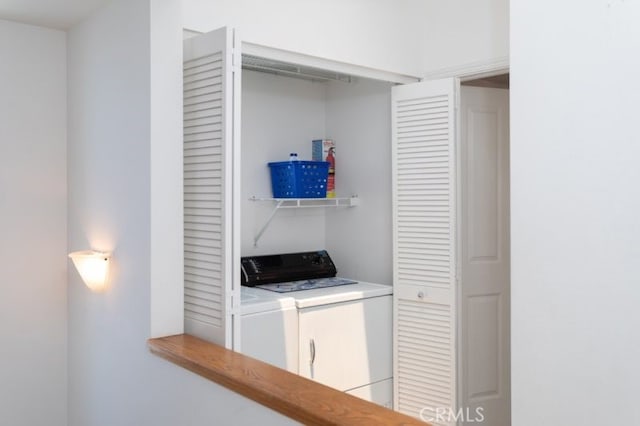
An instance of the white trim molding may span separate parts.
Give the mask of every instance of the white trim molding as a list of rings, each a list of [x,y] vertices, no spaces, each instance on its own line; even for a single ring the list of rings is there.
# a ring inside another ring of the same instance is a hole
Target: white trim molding
[[[421,81],[421,77],[388,71],[378,69],[314,56],[306,54],[257,44],[241,40],[241,48],[242,54],[255,56],[285,63],[300,65],[347,75],[355,77],[366,78],[394,83],[403,84],[413,83]],[[202,33],[199,31],[183,28],[183,38],[189,38]]]
[[[452,67],[449,67],[431,71],[426,73],[424,79],[429,80],[451,77],[457,77],[462,81],[474,78],[479,78],[487,76],[495,75],[497,71],[502,72],[508,72],[509,68],[509,56],[505,56],[486,61],[481,61],[464,64]]]
[[[242,50],[243,54],[266,58],[287,63],[296,64],[353,76],[358,77],[403,84],[413,83],[421,81],[419,77],[381,70],[364,66],[352,64],[281,49],[261,45],[243,41],[242,44]]]

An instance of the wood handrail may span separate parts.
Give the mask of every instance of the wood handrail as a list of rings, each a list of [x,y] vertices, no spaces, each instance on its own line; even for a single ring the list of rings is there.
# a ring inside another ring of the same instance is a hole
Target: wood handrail
[[[313,381],[266,363],[189,335],[182,334],[168,337],[149,339],[148,344],[151,352],[295,420],[307,425],[425,425],[426,423]]]

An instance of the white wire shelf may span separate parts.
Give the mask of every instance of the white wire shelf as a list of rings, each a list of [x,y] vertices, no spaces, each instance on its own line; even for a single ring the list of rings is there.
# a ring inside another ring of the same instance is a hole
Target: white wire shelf
[[[261,198],[253,196],[248,200],[258,202],[271,202],[275,203],[274,207],[265,222],[256,234],[254,238],[254,246],[256,246],[259,240],[275,216],[278,210],[285,209],[319,208],[353,207],[359,205],[359,200],[358,196],[333,198]]]

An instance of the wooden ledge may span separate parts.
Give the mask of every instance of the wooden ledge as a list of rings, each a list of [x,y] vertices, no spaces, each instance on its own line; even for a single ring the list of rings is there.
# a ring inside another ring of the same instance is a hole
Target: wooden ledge
[[[418,420],[318,383],[263,362],[189,335],[183,334],[167,337],[151,339],[147,342],[151,352],[293,419],[307,425],[426,425]]]

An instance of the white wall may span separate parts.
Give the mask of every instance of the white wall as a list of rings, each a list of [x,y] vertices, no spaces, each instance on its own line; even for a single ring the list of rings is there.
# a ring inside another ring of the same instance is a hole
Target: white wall
[[[152,215],[150,220],[151,244],[151,336],[155,337],[182,333],[184,329],[184,289],[182,284],[184,279],[183,222],[183,166],[182,162],[183,148],[182,140],[183,126],[181,121],[183,104],[182,81],[182,31],[174,29],[181,15],[177,1],[151,1],[150,38],[150,82],[151,88],[150,125],[151,139],[150,156],[151,190],[150,199]]]
[[[421,67],[422,73],[441,72],[446,70],[503,60],[509,56],[509,0],[450,0],[446,1],[436,0],[426,0],[421,4],[423,20],[421,23],[422,35],[424,39],[424,48],[421,54]]]
[[[243,40],[251,42],[384,70],[419,76],[432,72],[506,59],[509,53],[509,0],[352,0],[348,1],[278,0],[268,2],[253,0],[183,0],[184,28],[205,32],[224,26],[232,26],[238,29]]]
[[[351,208],[330,209],[327,213],[327,248],[337,266],[339,275],[365,281],[387,284],[392,284],[392,241],[391,174],[391,84],[363,79],[356,79],[354,83],[330,82],[327,93],[327,135],[336,141],[336,191],[338,196],[351,196],[357,193],[361,205]]]
[[[289,424],[287,418],[150,354],[145,343],[151,332],[152,291],[156,290],[153,270],[157,265],[152,244],[169,244],[168,251],[179,250],[173,229],[165,240],[156,233],[156,214],[163,202],[162,192],[157,190],[156,162],[166,161],[169,172],[183,160],[173,157],[163,134],[173,134],[181,125],[180,104],[157,110],[157,103],[175,102],[175,93],[182,85],[171,65],[165,74],[158,64],[164,59],[152,45],[160,40],[181,42],[179,2],[162,0],[114,0],[90,18],[70,30],[68,36],[69,128],[68,151],[68,189],[69,247],[73,249],[89,247],[113,251],[113,266],[109,289],[104,293],[91,293],[73,273],[69,277],[69,425],[209,425],[212,421],[222,424]],[[165,207],[172,210],[161,218],[169,222],[175,218],[172,190],[168,193]],[[175,54],[181,50],[171,44],[167,51]],[[180,276],[182,272],[167,268],[169,274]],[[179,52],[174,61],[181,62]]]
[[[271,213],[275,203],[249,201],[250,197],[272,197],[271,183],[268,162],[288,161],[290,152],[297,152],[300,160],[311,160],[311,140],[326,138],[325,125],[326,84],[243,70],[242,85],[242,206],[242,227],[241,231],[242,245],[242,256],[325,249],[325,213],[323,209],[282,210],[278,212],[258,243],[258,247],[253,246],[254,237]]]
[[[250,42],[335,60],[411,75],[421,75],[422,27],[424,18],[414,11],[420,10],[423,0],[326,0],[322,1],[306,0],[183,0],[183,26],[188,29],[205,32],[224,26],[231,26],[238,29],[242,40]]]
[[[67,314],[66,279],[67,258],[66,234],[66,75],[65,36],[63,32],[0,20],[0,266],[0,413],[0,424],[31,426],[42,425],[61,426],[67,423],[66,408],[67,404],[66,323]]]
[[[640,3],[620,1],[564,2],[515,0],[511,2],[511,121],[512,201],[512,387],[513,425],[640,424],[640,408],[636,399],[640,393],[639,286],[638,261],[640,257],[640,190],[638,107],[640,103],[640,60],[636,52],[640,51]]]

